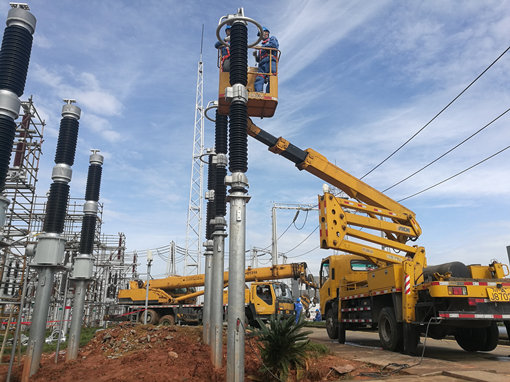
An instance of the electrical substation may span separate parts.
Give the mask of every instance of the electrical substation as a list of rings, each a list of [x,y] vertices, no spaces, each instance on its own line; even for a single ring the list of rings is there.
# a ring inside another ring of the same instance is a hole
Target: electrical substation
[[[378,332],[377,347],[361,345],[375,354],[383,350],[394,356],[415,357],[422,351],[420,362],[410,365],[408,358],[388,364],[395,369],[384,375],[385,365],[376,377],[392,376],[422,363],[427,338],[452,340],[468,353],[491,352],[500,344],[500,332],[510,332],[510,271],[508,265],[494,260],[488,265],[453,262],[429,266],[423,245],[413,244],[423,232],[413,211],[335,165],[314,149],[303,149],[257,126],[251,118],[270,119],[277,112],[280,51],[278,40],[258,21],[247,16],[242,8],[220,17],[215,29],[218,77],[216,97],[204,106],[203,33],[197,71],[191,171],[184,246],[170,238],[166,245],[128,251],[129,237],[123,232],[107,233],[108,196],[102,201],[101,184],[111,182],[106,174],[111,159],[96,141],[86,157],[77,149],[87,103],[70,97],[59,101],[59,126],[48,126],[37,97],[24,95],[37,22],[27,3],[10,3],[0,53],[0,320],[1,337],[0,364],[8,364],[6,380],[28,381],[50,364],[44,346],[55,344],[51,364],[63,363],[74,370],[89,357],[112,365],[126,353],[131,357],[120,360],[120,370],[140,355],[144,368],[128,378],[158,379],[144,363],[154,357],[159,368],[173,367],[174,375],[186,380],[220,380],[241,382],[252,378],[244,372],[258,362],[259,368],[250,373],[286,381],[289,367],[267,366],[271,359],[262,357],[268,343],[280,325],[296,336],[290,347],[270,353],[274,359],[294,346],[305,353],[310,351],[308,336],[328,335],[327,348],[348,349],[346,338],[368,332]],[[249,138],[291,163],[300,171],[325,182],[316,203],[272,204],[271,244],[265,248],[247,247],[247,207],[251,199],[248,175],[248,142]],[[320,262],[319,278],[312,276],[306,262],[289,262],[285,255],[304,241],[283,254],[278,249],[277,224],[277,210],[295,210],[294,227],[299,212],[318,211],[319,224],[312,233],[320,239],[317,248],[330,250]],[[341,376],[350,374],[333,367],[317,371],[316,379],[311,379],[307,361],[291,362],[294,380],[332,380],[334,371]],[[72,182],[74,165],[88,164],[86,183]],[[214,146],[205,148],[204,127],[205,118],[214,124]],[[165,274],[151,274],[154,258],[165,261]],[[85,329],[92,329],[95,335],[86,349],[80,345]],[[45,135],[57,131],[56,147],[48,147]],[[48,191],[37,187],[43,175],[52,180]],[[54,152],[51,175],[40,170]],[[259,254],[270,255],[269,266],[258,266]],[[317,330],[304,333],[303,326],[313,320]],[[248,66],[249,53],[254,55],[257,66]],[[125,380],[127,374],[112,375],[112,380]]]

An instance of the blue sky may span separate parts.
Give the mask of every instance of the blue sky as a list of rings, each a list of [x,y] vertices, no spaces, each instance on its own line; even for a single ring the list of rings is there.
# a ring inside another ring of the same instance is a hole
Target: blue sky
[[[440,111],[510,45],[510,8],[507,1],[280,1],[262,6],[256,1],[109,1],[32,1],[30,5],[37,24],[24,99],[33,94],[36,107],[47,123],[37,194],[44,194],[49,187],[63,98],[75,98],[82,109],[78,147],[71,187],[73,197],[83,197],[90,148],[99,148],[105,157],[100,199],[105,203],[103,233],[126,233],[128,250],[161,247],[173,240],[182,247],[185,243],[194,118],[196,81],[201,29],[204,23],[204,103],[217,99],[218,73],[216,65],[215,32],[219,18],[244,6],[245,14],[268,27],[279,40],[282,53],[280,65],[279,105],[274,118],[254,121],[275,136],[283,136],[302,149],[310,147],[355,176],[363,176]],[[510,149],[474,169],[402,204],[416,212],[423,233],[418,243],[426,247],[429,264],[458,260],[468,263],[488,263],[493,259],[508,262],[505,246],[510,244]],[[432,124],[383,165],[363,180],[381,191],[425,165],[502,113],[510,106],[508,79],[510,56],[509,52]],[[270,153],[259,142],[249,139],[248,172],[251,199],[247,207],[247,248],[269,246],[271,238],[271,208],[273,203],[315,203],[323,182],[297,169],[285,159]],[[507,114],[461,147],[416,176],[387,192],[390,197],[399,199],[415,193],[470,166],[510,144],[509,118]],[[305,239],[318,226],[317,212],[310,212],[306,221],[304,212],[281,238],[278,249],[284,253]],[[317,231],[288,255],[290,261],[307,261],[316,274],[320,260],[332,252],[318,249],[319,239]],[[278,210],[278,232],[285,231],[296,211]],[[213,123],[206,121],[206,148],[213,145]],[[153,274],[165,273],[165,264],[156,261]],[[3,1],[0,9],[6,18],[9,2]],[[266,256],[258,260],[261,265],[270,259]]]

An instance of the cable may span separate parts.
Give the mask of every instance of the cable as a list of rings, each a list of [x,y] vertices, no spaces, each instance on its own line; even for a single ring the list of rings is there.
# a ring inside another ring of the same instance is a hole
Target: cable
[[[363,179],[379,167],[389,159],[408,143],[414,138],[429,125],[441,114],[452,104],[465,92],[483,75],[505,54],[510,50],[510,46],[509,46],[481,73],[463,90],[451,101],[439,112],[428,122],[405,142],[394,151],[381,162],[360,178],[361,181]]]
[[[490,159],[498,155],[506,150],[510,148],[510,146],[508,146],[495,153],[473,165],[460,172],[445,179],[427,188],[416,193],[406,197],[396,201],[399,202],[409,199],[433,188],[454,178],[459,175],[460,175]]]
[[[289,230],[291,226],[295,223],[294,220],[287,226],[287,227],[279,236],[277,239],[277,241],[280,240],[283,235]],[[272,245],[273,244],[269,244],[269,245],[262,249],[262,251],[264,251],[271,247]],[[250,250],[245,251],[247,252]]]
[[[306,214],[305,219],[301,227],[302,228],[298,228],[295,223],[295,218],[293,221],[294,227],[298,230],[299,230],[303,229],[307,221],[309,210],[306,210]],[[299,210],[298,211],[299,213]]]
[[[412,177],[445,156],[479,133],[503,116],[510,111],[510,107],[507,110],[500,114],[500,115],[468,137],[450,149],[446,152],[435,159],[431,162],[426,165],[405,178],[396,183],[382,191],[383,193],[391,189]]]
[[[291,249],[285,252],[282,253],[285,254],[286,254],[292,251],[298,247],[306,241],[319,227],[319,224],[308,236],[294,247]]]
[[[372,377],[388,377],[401,371],[412,367],[419,366],[422,362],[424,358],[424,354],[426,349],[426,344],[428,336],[429,327],[434,317],[431,317],[428,322],[426,328],[422,352],[420,358],[418,362],[411,365],[407,364],[389,363],[382,367],[378,373],[361,373],[360,375]],[[387,371],[386,370],[389,366],[393,366],[396,368],[391,370]]]
[[[299,255],[291,256],[287,256],[287,258],[296,258],[301,257],[311,252],[320,248],[320,246],[317,246],[313,248],[308,251],[303,253]]]

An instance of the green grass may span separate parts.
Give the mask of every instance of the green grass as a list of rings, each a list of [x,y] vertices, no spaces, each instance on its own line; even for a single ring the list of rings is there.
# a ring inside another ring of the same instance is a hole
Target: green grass
[[[95,327],[95,328],[84,327],[86,328],[82,328],[81,333],[80,342],[79,346],[81,347],[86,345],[94,336],[96,332],[99,328]],[[43,348],[43,353],[53,352],[56,351],[57,345],[57,340],[51,343],[44,343]],[[67,348],[67,343],[68,337],[65,342],[61,342],[60,344],[59,351]],[[26,352],[26,346],[22,346],[21,351],[22,355]],[[51,330],[47,330],[45,336],[46,339],[51,333]],[[3,340],[3,334],[0,337],[0,346]],[[8,338],[12,338],[13,334],[9,332]],[[11,349],[12,346],[6,345],[6,349]],[[28,332],[22,333],[28,336]]]
[[[312,321],[305,321],[305,327],[316,327],[325,328],[326,326],[326,325],[325,321],[316,321],[318,322]]]

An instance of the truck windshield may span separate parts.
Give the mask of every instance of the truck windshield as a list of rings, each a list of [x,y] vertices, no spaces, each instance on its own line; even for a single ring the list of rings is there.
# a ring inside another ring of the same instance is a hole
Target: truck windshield
[[[329,278],[329,259],[324,261],[323,262],[321,265],[320,274],[320,286],[324,285],[324,284]]]
[[[279,298],[287,298],[291,299],[292,298],[290,289],[286,284],[282,283],[283,284],[274,284],[274,289],[277,300]]]
[[[351,263],[351,269],[354,271],[365,271],[372,270],[377,268],[377,266],[371,262],[367,260],[351,260],[350,265]]]

